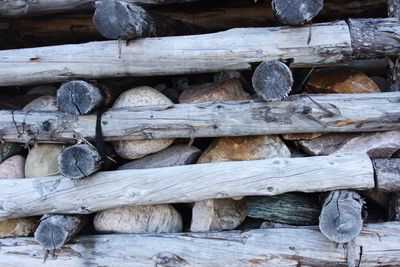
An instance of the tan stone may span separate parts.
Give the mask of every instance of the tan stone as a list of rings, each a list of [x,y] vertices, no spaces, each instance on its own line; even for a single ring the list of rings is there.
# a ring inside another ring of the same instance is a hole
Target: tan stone
[[[58,156],[63,150],[63,145],[55,144],[38,144],[31,148],[26,159],[25,168],[25,177],[34,177],[55,175],[58,174],[58,164],[57,160]]]
[[[0,238],[11,237],[18,237],[31,236],[35,230],[37,221],[37,218],[33,217],[29,217],[27,218],[22,218],[12,219],[1,221],[0,222]]]
[[[96,231],[108,233],[167,233],[182,232],[182,219],[180,215],[172,205],[149,205],[147,206],[133,206],[116,208],[103,211],[96,214],[94,218],[94,226]]]
[[[318,71],[313,73],[307,85],[306,91],[310,93],[367,93],[380,92],[379,88],[372,79],[362,72],[357,70],[349,69],[337,69],[333,70],[329,69],[330,70],[324,70]]]
[[[250,100],[250,95],[243,90],[241,83],[239,79],[231,79],[221,82],[213,83],[209,83],[198,85],[192,86],[185,90],[181,95],[179,99],[179,103],[196,103],[212,101],[218,101],[241,100]]]
[[[21,156],[19,155],[15,155],[7,159],[0,164],[0,179],[14,178],[24,178],[24,171],[25,159]]]
[[[55,96],[44,95],[46,96],[41,96],[35,99],[26,105],[23,109],[23,111],[34,111],[32,110],[41,111],[56,111],[58,110],[57,105],[57,100]]]
[[[167,139],[144,140],[126,141],[121,141],[113,142],[116,152],[122,157],[126,159],[134,159],[141,158],[145,156],[162,150],[168,147],[173,143],[174,139],[172,137]],[[171,100],[156,90],[150,87],[142,86],[127,91],[120,95],[113,105],[114,108],[120,108],[134,106],[156,105],[165,104],[173,104]]]
[[[290,157],[290,151],[280,138],[279,136],[269,135],[265,135],[261,136],[233,137],[227,137],[215,139],[212,143],[199,159],[198,163],[233,161],[250,160],[256,160],[275,157]]]

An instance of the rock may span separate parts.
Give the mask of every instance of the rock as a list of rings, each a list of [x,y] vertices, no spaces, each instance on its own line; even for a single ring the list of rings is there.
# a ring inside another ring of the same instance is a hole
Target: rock
[[[390,131],[386,132],[362,133],[333,133],[324,135],[315,139],[298,141],[298,145],[309,155],[337,155],[351,153],[366,153],[373,158],[390,158],[396,151],[400,149],[400,131]]]
[[[241,100],[249,100],[250,96],[242,87],[240,80],[238,78],[215,83],[209,83],[191,86],[182,93],[179,99],[179,103],[197,103],[213,101],[218,101]]]
[[[30,217],[26,218],[22,218],[12,219],[0,221],[0,238],[11,237],[22,237],[31,236],[35,230],[37,222],[37,218],[33,217]]]
[[[135,206],[115,208],[99,212],[94,216],[94,226],[96,231],[104,233],[173,233],[182,231],[182,218],[172,205],[151,205],[147,206]]]
[[[246,216],[244,212],[242,202],[231,200],[233,199],[214,199],[212,200],[207,200],[195,202],[192,212],[192,222],[190,227],[190,231],[194,232],[213,231],[220,231],[224,230],[233,229],[240,225],[244,220]]]
[[[23,145],[18,143],[6,142],[1,142],[0,145],[0,163],[7,159],[8,158],[21,152],[22,152],[23,149]]]
[[[57,160],[58,156],[63,150],[63,145],[55,144],[38,144],[31,148],[26,159],[25,168],[25,177],[34,177],[56,175],[58,172],[58,164]]]
[[[380,92],[379,88],[372,79],[362,72],[358,70],[348,69],[328,69],[314,72],[311,77],[307,85],[306,91],[309,93],[367,93]]]
[[[45,95],[56,96],[57,91],[57,87],[49,85],[39,85],[41,86],[36,86],[28,90],[29,91],[25,94],[28,95]]]
[[[44,95],[46,96],[41,96],[32,101],[26,105],[23,109],[23,111],[34,111],[32,110],[39,111],[56,111],[58,110],[57,105],[57,101],[56,97],[48,95]]]
[[[0,179],[7,178],[24,178],[24,170],[25,160],[22,156],[18,155],[15,155],[7,159],[0,164]]]
[[[230,137],[219,138],[214,140],[206,151],[202,155],[198,161],[198,163],[233,161],[248,160],[256,160],[277,157],[290,157],[290,151],[280,138],[279,136],[269,135],[264,135],[262,136]]]
[[[130,162],[123,165],[118,168],[119,170],[132,169],[138,169],[155,168],[184,165],[195,163],[201,154],[201,150],[195,147],[182,144],[178,144],[170,147],[152,155],[147,156],[141,159],[135,160]]]
[[[173,143],[174,139],[172,137],[167,139],[142,140],[126,141],[121,141],[113,142],[114,147],[117,153],[122,157],[126,159],[134,159],[141,158],[147,155],[155,153],[164,149],[168,147]],[[142,86],[127,91],[121,94],[115,102],[113,106],[115,108],[119,108],[133,106],[158,105],[165,104],[163,105],[173,104],[171,100],[156,90],[150,87]]]

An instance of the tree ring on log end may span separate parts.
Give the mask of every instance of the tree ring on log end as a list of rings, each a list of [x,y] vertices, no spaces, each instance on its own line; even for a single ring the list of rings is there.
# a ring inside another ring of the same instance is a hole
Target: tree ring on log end
[[[323,7],[323,0],[272,0],[272,7],[275,15],[282,24],[291,25],[300,25],[310,21],[319,14]]]

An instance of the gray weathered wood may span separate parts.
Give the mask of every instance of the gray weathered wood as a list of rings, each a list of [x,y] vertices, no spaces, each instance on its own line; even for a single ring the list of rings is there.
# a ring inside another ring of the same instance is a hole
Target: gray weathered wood
[[[323,0],[312,0],[314,1],[306,0],[272,0],[272,7],[275,14],[279,21],[284,24],[293,25],[300,25],[311,21],[315,17],[316,17],[323,8]]]
[[[57,91],[57,105],[60,111],[65,112],[76,115],[81,115],[88,114],[93,111],[98,107],[102,105],[103,101],[103,96],[101,91],[98,87],[94,85],[81,80],[73,80],[75,81],[70,81],[63,84],[60,87]]]
[[[77,10],[82,11],[89,10],[93,9],[94,4],[96,0],[37,0],[33,1],[25,0],[6,0],[0,2],[0,17],[21,17],[28,16],[45,14],[50,13],[60,13],[68,11],[72,11]],[[196,1],[194,0],[124,0],[131,3],[147,5],[156,5],[174,3],[187,2]]]
[[[40,243],[43,248],[47,250],[54,250],[61,247],[78,233],[88,221],[85,215],[44,215],[40,220],[40,222],[34,234],[35,240]]]
[[[135,160],[125,164],[119,167],[118,170],[137,169],[155,168],[175,166],[191,164],[195,163],[201,154],[201,150],[193,146],[189,146],[184,144],[177,144],[179,145],[174,145],[159,152],[145,157],[141,159]]]
[[[351,59],[351,40],[348,25],[344,21],[316,24],[312,27],[312,40],[308,45],[309,27],[303,27],[241,28],[209,34],[153,38],[145,38],[134,42],[116,41],[106,41],[81,44],[67,45],[0,51],[0,86],[17,85],[63,81],[69,78],[101,78],[114,77],[167,75],[191,73],[217,72],[227,70],[240,70],[249,69],[251,63],[277,59],[292,61],[291,67],[301,67],[313,65],[319,66],[345,64]],[[382,24],[386,24],[383,19]]]
[[[361,196],[354,192],[346,190],[338,190],[330,193],[323,203],[320,218],[319,227],[322,233],[329,239],[340,244],[349,242],[355,239],[359,234],[363,226],[362,209],[364,202]]]
[[[376,188],[382,191],[393,192],[400,191],[400,159],[396,158],[390,158],[388,159],[373,159],[373,163],[375,172],[376,184]]]
[[[246,211],[247,216],[254,218],[259,218],[280,223],[294,225],[317,225],[320,212],[320,208],[318,196],[307,194],[293,193],[281,194],[283,195],[264,197],[252,197],[246,198],[245,213]]]
[[[128,170],[105,172],[100,172],[81,180],[77,186],[69,179],[61,176],[29,179],[14,179],[0,180],[0,219],[28,216],[49,213],[90,213],[106,209],[128,205],[146,205],[166,203],[182,203],[217,198],[233,198],[252,195],[266,195],[271,196],[293,191],[308,192],[317,192],[348,188],[364,190],[374,187],[373,169],[370,159],[365,155],[350,155],[341,157],[330,156],[302,158],[277,158],[264,160],[199,164],[152,169]]]
[[[400,68],[399,57],[395,56],[391,57],[387,57],[388,61],[389,70],[388,71],[388,79],[389,87],[390,91],[400,91]],[[388,16],[400,19],[400,1],[398,0],[388,0]]]
[[[93,18],[94,23],[98,31],[105,37],[109,39],[134,39],[148,37],[156,37],[172,35],[194,34],[194,28],[190,25],[184,23],[178,20],[171,19],[171,18],[153,14],[138,5],[130,4],[124,1],[116,0],[108,0],[96,2],[96,9]]]
[[[66,148],[62,151],[58,157],[58,167],[60,172],[63,176],[68,177],[74,179],[80,179],[88,176],[92,174],[101,169],[103,163],[102,158],[99,152],[93,146],[86,144],[77,144]]]
[[[156,234],[123,234],[83,236],[73,239],[71,243],[58,250],[56,259],[48,258],[45,267],[57,267],[61,265],[74,266],[123,266],[132,265],[140,267],[147,266],[241,266],[347,266],[347,249],[342,246],[338,246],[324,237],[317,229],[280,228],[251,230],[243,232],[237,231],[206,233]],[[356,245],[354,249],[357,255],[363,254],[356,260],[359,266],[365,267],[386,266],[400,266],[400,224],[396,222],[389,223],[368,224],[355,241]],[[44,251],[32,238],[8,238],[0,240],[0,264],[4,266],[21,267],[42,266]]]
[[[400,53],[400,40],[399,36],[400,32],[400,24],[398,18],[386,18],[384,19],[349,19],[349,23],[353,50],[353,57],[358,58],[378,58],[386,56],[398,56]]]
[[[253,87],[257,94],[265,100],[269,101],[274,100],[280,100],[288,96],[292,88],[293,82],[293,77],[291,71],[288,66],[281,62],[277,60],[272,60],[260,64],[253,73],[252,80]]]
[[[400,192],[394,192],[396,193],[392,193],[391,198],[389,202],[389,210],[388,214],[389,220],[394,221],[400,221]]]
[[[395,92],[372,94],[354,94],[342,95],[338,94],[326,95],[292,96],[283,101],[271,102],[245,101],[147,106],[116,109],[111,109],[104,113],[101,120],[104,138],[108,141],[121,140],[136,140],[143,139],[236,136],[295,133],[330,132],[349,132],[398,130],[400,126],[400,92]],[[89,139],[94,139],[96,126],[96,116],[92,115],[77,116],[56,112],[28,112],[0,110],[0,136],[4,141],[27,142],[32,139],[38,142],[75,142],[77,137],[83,137]]]

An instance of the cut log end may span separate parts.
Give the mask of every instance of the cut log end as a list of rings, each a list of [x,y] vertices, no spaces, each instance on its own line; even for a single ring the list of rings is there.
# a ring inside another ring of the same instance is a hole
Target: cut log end
[[[293,77],[291,71],[288,66],[281,62],[277,60],[262,62],[256,69],[253,75],[252,80],[253,87],[257,94],[265,100],[269,101],[276,100],[280,100],[288,96],[292,88],[293,81]]]
[[[61,85],[57,92],[57,103],[59,110],[68,113],[76,115],[80,115],[87,114],[91,112],[101,105],[103,101],[103,97],[100,89],[93,85],[81,80],[77,80],[75,81],[70,81]]]
[[[91,146],[87,144],[78,144],[64,149],[58,158],[58,164],[60,173],[64,176],[75,179],[78,179],[86,177],[92,174],[101,168],[102,164],[101,156],[97,150]]]
[[[320,219],[319,227],[322,233],[330,240],[340,244],[349,242],[353,240],[358,236],[362,229],[363,222],[362,213],[362,209],[364,202],[361,196],[354,192],[343,190],[331,192],[325,201],[322,208]]]
[[[312,0],[314,1],[306,0],[272,0],[272,7],[275,15],[281,23],[289,25],[300,25],[306,23],[310,21],[319,14],[319,12],[323,9],[324,3],[323,5],[323,0]]]

